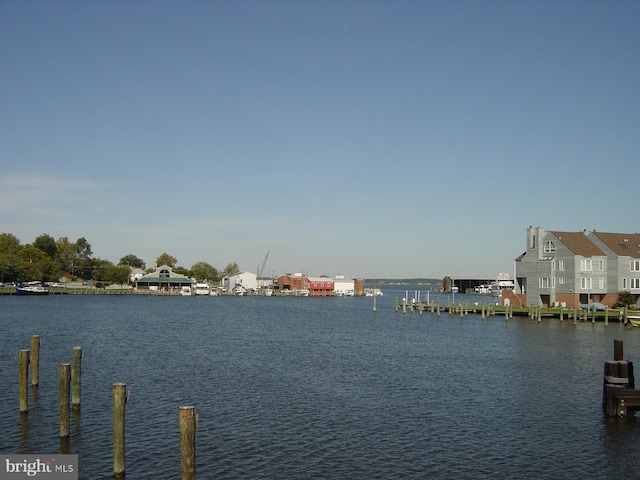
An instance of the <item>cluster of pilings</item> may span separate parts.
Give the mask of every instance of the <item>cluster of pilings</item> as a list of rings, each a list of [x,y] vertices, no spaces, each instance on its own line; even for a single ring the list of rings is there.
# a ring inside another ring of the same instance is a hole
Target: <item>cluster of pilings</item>
[[[60,426],[59,435],[61,439],[68,439],[70,435],[70,412],[72,408],[79,412],[81,403],[81,369],[82,347],[72,347],[72,362],[59,364],[60,412]],[[113,437],[113,454],[114,476],[118,479],[124,479],[125,471],[125,406],[128,401],[130,392],[126,390],[126,383],[115,383],[112,387]],[[199,418],[193,406],[181,406],[179,410],[179,419],[181,450],[181,462],[182,480],[196,480],[196,465],[195,432]],[[19,406],[21,415],[28,415],[28,388],[29,368],[31,364],[31,383],[33,388],[39,388],[39,370],[41,341],[40,336],[34,334],[31,338],[31,349],[24,349],[19,351]]]

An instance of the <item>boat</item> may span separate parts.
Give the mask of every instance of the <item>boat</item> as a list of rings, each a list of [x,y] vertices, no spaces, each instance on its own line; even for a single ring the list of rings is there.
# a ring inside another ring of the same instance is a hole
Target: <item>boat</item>
[[[49,290],[44,287],[40,282],[29,282],[28,284],[24,285],[17,286],[15,292],[16,295],[49,295]]]
[[[267,296],[272,296],[273,294],[273,290],[269,288],[264,291],[264,295]]]
[[[189,286],[182,286],[181,289],[180,294],[183,296],[191,296],[192,294],[191,287]]]
[[[208,283],[196,283],[195,290],[195,294],[196,296],[201,295],[205,295],[209,296],[211,292],[211,289]]]
[[[365,291],[365,296],[369,297],[378,296],[382,296],[383,294],[383,292],[378,288],[366,288]]]
[[[634,327],[640,327],[640,315],[630,315],[626,317],[630,324]]]
[[[296,293],[298,296],[307,297],[309,296],[310,292],[308,289],[300,289],[296,291]]]
[[[497,277],[496,281],[491,283],[490,287],[490,291],[492,295],[497,296],[501,296],[503,290],[507,289],[510,290],[515,290],[515,285],[513,281],[508,273],[500,273]]]

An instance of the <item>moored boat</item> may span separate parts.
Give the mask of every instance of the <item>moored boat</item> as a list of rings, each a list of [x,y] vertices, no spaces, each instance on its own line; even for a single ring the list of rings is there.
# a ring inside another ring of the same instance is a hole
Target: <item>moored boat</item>
[[[211,288],[208,283],[203,283],[205,282],[199,283],[201,282],[197,283],[196,282],[195,293],[196,296],[201,295],[210,295],[211,291]]]
[[[49,295],[49,290],[44,287],[40,282],[30,282],[29,284],[17,286],[15,291],[16,295]]]
[[[627,319],[632,326],[635,327],[640,327],[640,315],[630,315],[626,317],[628,318]]]

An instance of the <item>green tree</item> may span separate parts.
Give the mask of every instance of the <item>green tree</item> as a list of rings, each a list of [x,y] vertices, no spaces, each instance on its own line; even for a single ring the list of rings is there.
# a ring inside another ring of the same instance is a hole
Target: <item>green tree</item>
[[[24,268],[24,263],[16,253],[0,253],[0,282],[4,283],[7,282],[17,282],[25,280],[27,278],[27,274]]]
[[[130,267],[135,268],[145,269],[145,262],[133,254],[129,254],[121,258],[118,265],[125,265]]]
[[[205,262],[196,262],[191,268],[192,276],[198,281],[214,281],[218,280],[219,273],[217,269],[209,264]]]
[[[166,265],[172,268],[176,267],[177,261],[176,257],[174,257],[170,255],[165,252],[166,253],[163,253],[157,258],[156,263],[157,266]]]
[[[129,283],[130,267],[126,265],[119,265],[117,266],[113,266],[106,268],[104,275],[104,280],[111,283],[116,284],[124,285]]]
[[[55,259],[57,252],[57,247],[56,242],[54,238],[46,234],[42,234],[35,239],[32,245],[42,251],[48,256]]]
[[[240,270],[237,264],[238,263],[233,262],[233,263],[228,264],[221,273],[220,276],[222,277],[235,275],[241,272],[240,271]]]
[[[618,299],[614,307],[617,308],[628,306],[635,304],[636,300],[634,296],[630,291],[619,291],[618,294]]]
[[[6,253],[17,254],[22,247],[19,239],[12,234],[6,233],[2,233],[0,236],[0,253]]]

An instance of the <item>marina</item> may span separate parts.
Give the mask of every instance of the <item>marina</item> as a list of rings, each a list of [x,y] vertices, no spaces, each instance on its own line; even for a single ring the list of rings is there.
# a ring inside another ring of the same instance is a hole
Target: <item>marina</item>
[[[602,364],[610,358],[614,339],[625,341],[625,360],[640,359],[639,329],[617,322],[570,322],[552,318],[481,316],[481,312],[435,314],[395,311],[395,299],[406,295],[406,286],[382,287],[384,296],[319,298],[205,297],[200,301],[142,295],[48,296],[33,298],[1,296],[0,401],[7,406],[0,420],[2,453],[78,453],[81,479],[113,478],[112,385],[123,383],[131,394],[126,404],[126,474],[131,478],[173,479],[180,476],[179,409],[192,404],[200,418],[196,431],[196,467],[199,478],[323,478],[342,479],[435,478],[638,478],[640,467],[628,460],[640,454],[640,425],[635,415],[607,418],[602,411]],[[75,346],[82,346],[82,407],[71,411],[68,440],[60,442],[58,420],[58,364],[70,361]],[[18,351],[28,347],[31,335],[41,338],[38,388],[29,387],[28,414],[19,413],[17,389]],[[446,305],[447,296],[432,293],[430,299]],[[461,293],[456,299],[469,304],[472,297]]]

